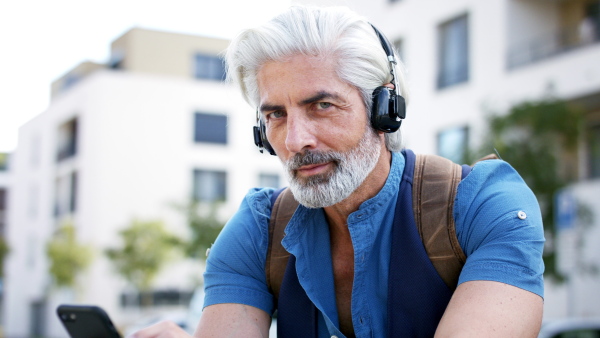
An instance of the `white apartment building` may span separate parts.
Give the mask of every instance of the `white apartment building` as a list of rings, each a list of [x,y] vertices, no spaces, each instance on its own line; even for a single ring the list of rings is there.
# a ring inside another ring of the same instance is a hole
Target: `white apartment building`
[[[104,254],[104,249],[119,246],[118,232],[134,220],[163,220],[171,231],[184,235],[186,228],[184,216],[171,205],[185,203],[193,197],[201,201],[226,200],[223,214],[229,214],[237,208],[248,189],[255,186],[277,186],[284,181],[278,158],[259,153],[253,142],[252,126],[255,122],[255,112],[243,100],[238,90],[223,81],[224,70],[219,54],[229,45],[227,40],[146,30],[134,28],[112,43],[110,61],[106,64],[83,63],[52,84],[52,99],[48,109],[20,128],[17,150],[11,160],[12,182],[7,237],[11,247],[5,270],[4,335],[10,337],[41,336],[62,337],[67,336],[54,311],[59,303],[98,304],[108,312],[118,327],[142,315],[138,306],[129,306],[125,300],[132,288],[117,275]],[[46,244],[56,228],[68,221],[72,222],[77,230],[78,241],[95,250],[91,267],[78,278],[77,287],[70,289],[54,288],[48,270]],[[154,297],[167,294],[189,295],[204,271],[201,262],[187,261],[180,264],[172,264],[157,278]]]
[[[459,162],[468,144],[475,147],[486,131],[484,127],[486,113],[503,113],[512,105],[527,100],[538,100],[549,94],[561,99],[577,104],[585,110],[586,118],[585,126],[586,136],[581,142],[577,156],[579,182],[566,190],[586,204],[591,211],[600,210],[600,0],[425,0],[325,0],[321,1],[295,0],[296,3],[347,6],[364,16],[380,30],[395,44],[406,67],[410,101],[407,108],[407,117],[402,125],[406,146],[420,153],[436,153]],[[566,273],[571,275],[571,282],[558,285],[547,282],[545,304],[545,317],[586,316],[600,316],[600,275],[571,272],[576,261],[592,267],[600,265],[600,216],[596,211],[591,228],[584,233],[579,229],[571,229],[574,233],[568,234],[566,249],[559,248],[560,261],[567,262]],[[561,247],[562,243],[548,243]]]

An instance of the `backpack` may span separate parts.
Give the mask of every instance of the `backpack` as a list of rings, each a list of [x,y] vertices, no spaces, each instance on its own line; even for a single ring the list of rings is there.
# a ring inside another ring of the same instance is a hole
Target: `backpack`
[[[458,165],[440,156],[416,154],[412,194],[414,219],[420,236],[428,256],[438,273],[450,290],[454,291],[457,285],[459,276],[466,259],[456,236],[455,225],[453,216],[454,202],[458,185],[462,179],[470,173],[471,167],[467,165]],[[265,267],[266,279],[269,290],[274,296],[274,303],[277,304],[280,289],[290,255],[281,244],[284,234],[284,230],[299,204],[294,198],[289,188],[283,188],[273,193],[271,200],[272,210],[269,225],[269,240]],[[490,154],[477,161],[492,159],[499,159],[495,154]]]

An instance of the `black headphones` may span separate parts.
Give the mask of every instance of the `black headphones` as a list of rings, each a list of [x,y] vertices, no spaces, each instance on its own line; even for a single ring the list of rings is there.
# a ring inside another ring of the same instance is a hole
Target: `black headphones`
[[[377,35],[390,63],[390,72],[392,76],[392,82],[394,89],[383,86],[377,87],[372,93],[371,126],[375,129],[387,133],[395,132],[399,129],[402,122],[406,115],[406,106],[405,99],[397,93],[398,87],[395,71],[395,66],[397,62],[393,52],[393,47],[386,38],[376,27],[371,25]],[[253,126],[254,142],[261,152],[265,149],[272,155],[276,155],[266,136],[266,127],[257,108],[257,126]]]

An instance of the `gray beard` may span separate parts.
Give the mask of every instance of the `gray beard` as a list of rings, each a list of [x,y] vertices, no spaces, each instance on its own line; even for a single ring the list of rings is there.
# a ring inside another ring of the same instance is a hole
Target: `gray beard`
[[[364,181],[374,168],[379,158],[381,151],[381,140],[373,129],[367,126],[364,134],[358,145],[346,152],[329,151],[325,152],[315,151],[307,151],[297,154],[284,163],[291,191],[298,202],[308,208],[321,208],[330,206],[338,203],[349,197]],[[333,170],[329,173],[310,176],[306,178],[298,177],[296,169],[304,165],[316,164],[333,162],[334,166]]]

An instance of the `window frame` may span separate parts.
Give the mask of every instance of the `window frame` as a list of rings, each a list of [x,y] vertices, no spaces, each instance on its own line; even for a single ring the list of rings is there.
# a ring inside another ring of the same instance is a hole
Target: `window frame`
[[[199,202],[205,202],[210,203],[227,201],[228,175],[226,170],[222,169],[194,168],[192,172],[192,192],[191,196],[192,200]],[[199,186],[201,184],[200,180],[207,182],[216,183],[208,188],[210,196],[203,196]],[[201,174],[208,175],[207,177],[201,178]]]
[[[436,135],[436,154],[443,157],[448,159],[456,163],[464,163],[468,161],[469,144],[470,134],[470,129],[469,125],[465,124],[463,125],[459,125],[442,129],[439,130]],[[449,133],[461,132],[461,137],[455,141],[457,145],[462,149],[453,149],[451,154],[445,152],[441,143],[445,133],[451,137],[453,136]]]
[[[193,117],[193,143],[207,144],[228,145],[228,115],[226,114],[211,113],[202,111],[195,111]],[[209,122],[207,128],[202,128],[202,122]],[[204,117],[204,121],[199,118]]]
[[[436,84],[438,89],[443,89],[470,81],[470,70],[471,64],[470,48],[470,17],[469,13],[464,13],[445,21],[438,25],[438,45],[437,68],[437,75]],[[450,37],[453,33],[462,35],[457,41],[465,45],[456,47],[456,51],[448,50],[454,46],[449,40],[453,39]],[[455,56],[458,60],[455,64],[447,60]],[[464,32],[459,31],[464,27]],[[464,50],[460,50],[463,46]]]
[[[217,55],[214,55],[207,53],[198,52],[194,54],[193,63],[193,78],[200,80],[206,80],[224,82],[226,75],[225,63],[223,58]]]

